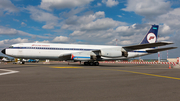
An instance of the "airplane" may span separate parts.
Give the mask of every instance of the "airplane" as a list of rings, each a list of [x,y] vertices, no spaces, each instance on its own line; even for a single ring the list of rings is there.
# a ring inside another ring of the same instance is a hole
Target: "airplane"
[[[99,61],[118,60],[127,59],[142,56],[151,54],[156,53],[160,51],[163,51],[178,48],[176,47],[156,48],[157,47],[166,45],[173,44],[172,42],[157,42],[157,37],[159,25],[152,25],[150,29],[143,39],[139,45],[125,46],[120,46],[100,45],[94,45],[74,44],[67,44],[47,43],[24,43],[14,44],[7,48],[6,48],[1,51],[2,53],[15,58],[32,59],[43,59],[64,60],[72,60],[75,62],[79,61],[83,61],[84,65],[97,66],[99,65]],[[22,62],[23,65],[26,62]]]

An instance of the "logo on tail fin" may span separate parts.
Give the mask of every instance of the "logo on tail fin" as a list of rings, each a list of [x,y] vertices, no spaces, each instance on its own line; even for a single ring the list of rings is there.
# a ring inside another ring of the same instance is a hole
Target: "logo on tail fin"
[[[147,41],[150,43],[155,43],[156,41],[156,35],[153,33],[148,33],[147,37]]]

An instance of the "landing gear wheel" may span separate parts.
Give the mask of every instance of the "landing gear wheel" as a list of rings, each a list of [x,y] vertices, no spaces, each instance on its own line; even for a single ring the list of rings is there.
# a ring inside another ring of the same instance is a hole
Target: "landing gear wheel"
[[[84,65],[87,66],[90,64],[88,62],[84,62]]]
[[[95,62],[95,64],[94,62],[95,66],[99,66],[99,62]]]
[[[92,66],[94,65],[94,62],[89,62],[89,65]]]

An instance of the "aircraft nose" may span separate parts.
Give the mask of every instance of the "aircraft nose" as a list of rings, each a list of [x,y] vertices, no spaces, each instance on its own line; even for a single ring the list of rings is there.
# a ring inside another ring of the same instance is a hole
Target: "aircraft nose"
[[[1,52],[4,54],[6,54],[6,49],[3,49]]]

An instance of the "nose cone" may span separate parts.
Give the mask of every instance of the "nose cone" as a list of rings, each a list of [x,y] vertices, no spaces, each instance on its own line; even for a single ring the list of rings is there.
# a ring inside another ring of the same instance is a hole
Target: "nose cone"
[[[6,49],[3,49],[1,52],[4,54],[6,54]]]

